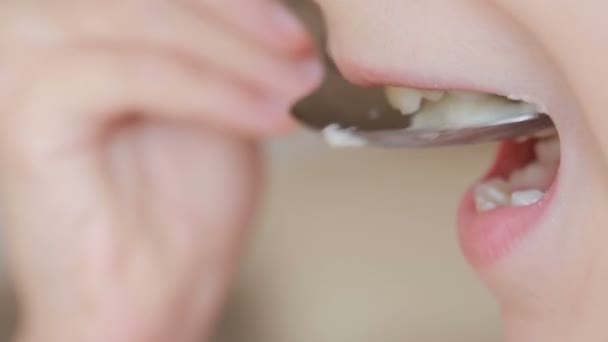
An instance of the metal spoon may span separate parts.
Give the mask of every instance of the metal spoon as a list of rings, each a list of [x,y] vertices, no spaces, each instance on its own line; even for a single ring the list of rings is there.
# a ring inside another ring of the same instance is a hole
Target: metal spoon
[[[546,115],[541,113],[517,115],[497,120],[489,118],[485,121],[476,120],[475,125],[464,127],[449,127],[445,125],[421,129],[410,127],[417,114],[405,115],[391,107],[382,87],[366,88],[357,86],[349,82],[341,75],[331,57],[322,48],[327,72],[324,82],[318,90],[294,106],[293,111],[295,117],[306,125],[319,130],[329,126],[338,126],[348,130],[350,134],[365,141],[369,146],[398,147],[413,147],[417,148],[472,144],[512,139],[524,136],[532,136],[536,133],[554,128],[552,120]],[[316,34],[320,47],[325,45],[326,35],[322,26],[323,22],[319,13],[315,8],[303,5],[296,8],[305,21]]]

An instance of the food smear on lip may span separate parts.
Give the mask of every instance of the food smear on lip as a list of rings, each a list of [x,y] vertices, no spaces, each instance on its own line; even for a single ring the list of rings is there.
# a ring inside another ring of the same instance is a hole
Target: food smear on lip
[[[342,128],[337,124],[332,124],[325,127],[322,131],[323,136],[326,141],[330,146],[335,147],[362,147],[368,144],[366,139],[360,136],[356,135],[353,128]]]
[[[460,91],[435,91],[421,90],[403,87],[385,87],[385,93],[388,101],[394,109],[398,110],[404,115],[413,115],[411,127],[419,129],[456,128],[463,128],[482,125],[495,122],[502,119],[506,119],[521,115],[531,115],[539,113],[539,108],[534,104],[521,101],[517,101],[498,95],[474,92]]]

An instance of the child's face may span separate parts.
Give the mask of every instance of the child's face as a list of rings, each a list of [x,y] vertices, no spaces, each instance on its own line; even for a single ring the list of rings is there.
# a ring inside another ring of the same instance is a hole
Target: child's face
[[[605,1],[507,0],[487,1],[471,0],[318,0],[328,21],[331,50],[341,69],[352,80],[368,84],[397,85],[421,88],[467,89],[513,96],[540,104],[552,117],[557,125],[562,145],[560,175],[541,204],[509,210],[508,215],[478,214],[476,218],[461,219],[460,233],[464,251],[481,276],[499,298],[504,309],[509,341],[587,341],[606,340],[604,322],[608,314],[608,297],[604,293],[608,287],[608,137],[608,116],[604,112],[608,106],[608,22],[605,18],[608,6]]]

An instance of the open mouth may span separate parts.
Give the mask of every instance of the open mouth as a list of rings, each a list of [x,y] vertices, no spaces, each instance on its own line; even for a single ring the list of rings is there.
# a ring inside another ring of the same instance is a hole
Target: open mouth
[[[526,96],[501,96],[513,92],[489,83],[479,88],[470,80],[455,77],[452,82],[417,82],[404,76],[394,76],[383,67],[336,62],[342,75],[335,71],[335,77],[341,86],[349,82],[362,88],[383,89],[370,98],[365,97],[366,92],[347,92],[349,101],[340,101],[353,104],[347,108],[337,107],[328,111],[302,110],[302,113],[323,112],[323,120],[313,122],[313,127],[324,127],[323,134],[330,145],[341,147],[369,145],[369,134],[362,139],[358,132],[345,128],[380,122],[374,129],[383,130],[406,122],[405,127],[433,131],[443,127],[447,130],[474,127],[480,127],[514,117],[525,117],[532,113],[552,115],[544,110],[544,106],[523,100]],[[502,141],[494,164],[487,173],[467,191],[459,207],[458,215],[459,239],[465,257],[476,267],[487,267],[511,253],[518,242],[539,226],[539,222],[552,202],[556,188],[561,158],[560,141],[554,125],[544,125],[537,128],[552,127],[546,131],[531,130],[533,135]],[[373,101],[391,107],[390,121],[369,116],[369,105]],[[317,99],[319,103],[335,103],[334,99],[342,94],[334,89],[327,89],[318,93],[328,95]],[[409,80],[416,88],[402,83],[401,78]],[[348,113],[343,117],[332,117],[336,113]],[[332,125],[331,122],[342,122],[340,126]]]
[[[552,199],[560,165],[560,141],[556,129],[552,128],[529,136],[501,142],[494,163],[486,174],[465,195],[459,209],[459,235],[463,251],[468,260],[476,266],[483,266],[493,262],[509,253],[518,241],[535,227]],[[450,91],[442,92],[417,90],[405,88],[387,88],[387,96],[392,105],[405,115],[416,113],[419,121],[416,125],[423,126],[429,123],[436,125],[438,121],[447,122],[451,125],[473,125],[478,121],[497,120],[510,115],[538,111],[537,107],[533,104],[520,101],[514,101],[502,96],[472,92]]]
[[[505,141],[500,144],[495,162],[488,173],[468,191],[461,203],[459,213],[459,237],[464,254],[474,266],[486,266],[509,254],[520,240],[535,228],[552,201],[557,187],[561,156],[559,138],[556,131],[545,136],[523,138],[516,141]]]
[[[502,143],[495,165],[486,177],[474,187],[473,191],[476,210],[481,214],[502,207],[534,205],[543,199],[555,180],[559,166],[560,156],[559,138],[556,133],[545,137],[524,138],[519,141],[506,141]]]

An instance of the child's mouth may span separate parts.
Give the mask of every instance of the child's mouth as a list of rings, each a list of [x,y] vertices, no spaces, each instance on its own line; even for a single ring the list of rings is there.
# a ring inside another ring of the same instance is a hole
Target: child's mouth
[[[476,210],[481,213],[493,210],[502,207],[532,205],[542,200],[556,178],[560,160],[560,148],[557,133],[547,137],[537,138],[527,138],[521,141],[511,141],[503,142],[495,164],[487,177],[474,187],[473,191]]]
[[[534,228],[552,198],[560,165],[560,142],[556,129],[551,129],[532,136],[501,142],[496,160],[487,174],[467,192],[460,206],[459,215],[459,235],[464,254],[474,266],[486,266],[504,256],[511,251],[517,241]],[[416,124],[423,125],[428,121],[445,120],[452,126],[461,122],[463,126],[474,124],[476,120],[488,120],[488,116],[499,118],[521,112],[538,110],[535,105],[519,101],[513,101],[501,96],[473,92],[447,91],[424,91],[405,88],[387,88],[387,95],[392,105],[406,114],[417,113],[421,121]]]
[[[513,249],[518,241],[534,229],[552,201],[556,189],[560,164],[560,144],[558,136],[555,134],[548,137],[527,139],[522,141],[506,141],[501,143],[495,162],[488,174],[469,190],[461,203],[459,213],[459,233],[461,245],[465,255],[473,265],[481,267],[486,266],[509,254]]]

